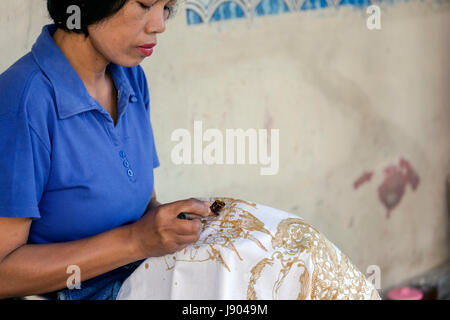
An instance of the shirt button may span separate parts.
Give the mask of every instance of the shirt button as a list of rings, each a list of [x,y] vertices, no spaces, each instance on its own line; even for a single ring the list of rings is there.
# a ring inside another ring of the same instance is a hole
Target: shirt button
[[[129,162],[126,160],[125,161],[124,159],[123,164],[125,168],[129,168],[130,166]]]
[[[119,155],[121,158],[125,158],[126,156],[125,152],[121,150],[119,153]]]
[[[130,99],[130,101],[134,103],[138,101],[137,97],[135,96],[131,96]]]
[[[128,168],[127,173],[129,177],[133,177],[134,175],[133,171],[130,169],[129,170]]]

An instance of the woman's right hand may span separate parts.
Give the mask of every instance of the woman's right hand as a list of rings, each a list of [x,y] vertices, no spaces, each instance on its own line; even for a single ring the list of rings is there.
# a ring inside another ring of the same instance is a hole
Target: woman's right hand
[[[209,202],[191,198],[188,199],[165,204],[149,210],[137,221],[131,225],[132,230],[135,241],[142,258],[162,256],[176,252],[199,240],[202,224],[200,219],[186,220],[176,218],[180,212],[186,212],[203,217],[212,215]]]

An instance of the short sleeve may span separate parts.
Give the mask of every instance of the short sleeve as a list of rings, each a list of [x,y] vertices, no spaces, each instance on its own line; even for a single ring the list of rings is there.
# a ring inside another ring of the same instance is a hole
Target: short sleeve
[[[153,148],[152,152],[153,158],[153,168],[156,168],[160,166],[159,158],[157,153],[155,140],[153,130],[153,126],[151,125],[150,104],[150,98],[147,80],[143,69],[139,64],[138,66],[139,82],[141,90],[141,92],[144,102],[146,110],[147,111],[150,123],[150,127],[152,131],[151,134],[152,140],[153,138],[152,144]]]
[[[40,218],[40,213],[38,205],[43,193],[50,169],[50,152],[40,139],[38,135],[29,124],[26,115],[23,111],[18,113],[8,113],[0,114],[0,148],[1,152],[0,157],[0,217],[21,217]]]
[[[149,116],[150,116],[150,98],[148,84],[147,79],[145,73],[143,69],[139,64],[137,67],[137,75],[139,86],[146,110]]]
[[[157,152],[155,144],[155,141],[152,133],[153,141],[153,155],[152,153],[153,159],[153,168],[156,168],[160,166],[159,158]]]

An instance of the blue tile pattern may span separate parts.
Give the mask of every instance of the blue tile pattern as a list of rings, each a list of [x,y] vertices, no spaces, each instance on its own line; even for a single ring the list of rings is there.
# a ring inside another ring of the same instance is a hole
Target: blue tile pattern
[[[409,0],[186,0],[186,10],[187,24],[192,25],[225,20],[246,18],[287,13],[297,11],[318,10],[330,8],[337,8],[347,6],[352,6],[356,9],[363,10],[372,4],[379,3],[391,4],[395,2],[406,2]]]

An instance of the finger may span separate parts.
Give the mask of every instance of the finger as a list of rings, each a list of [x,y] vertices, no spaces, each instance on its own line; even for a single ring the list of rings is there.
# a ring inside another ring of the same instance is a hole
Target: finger
[[[204,218],[203,216],[191,213],[181,212],[177,217],[180,219],[189,220],[200,219]]]
[[[199,234],[196,234],[192,235],[178,235],[175,239],[176,242],[178,246],[183,246],[185,247],[191,244],[192,244],[196,243],[199,239]]]
[[[174,210],[176,211],[176,215],[177,215],[182,212],[199,215],[199,216],[206,217],[212,215],[210,208],[211,205],[209,201],[203,201],[193,198],[189,198],[191,199],[182,200],[174,202],[170,205],[174,206]]]
[[[195,235],[200,233],[202,229],[202,223],[199,219],[195,219],[193,220],[178,220],[175,225],[175,230],[174,230],[177,235]]]

